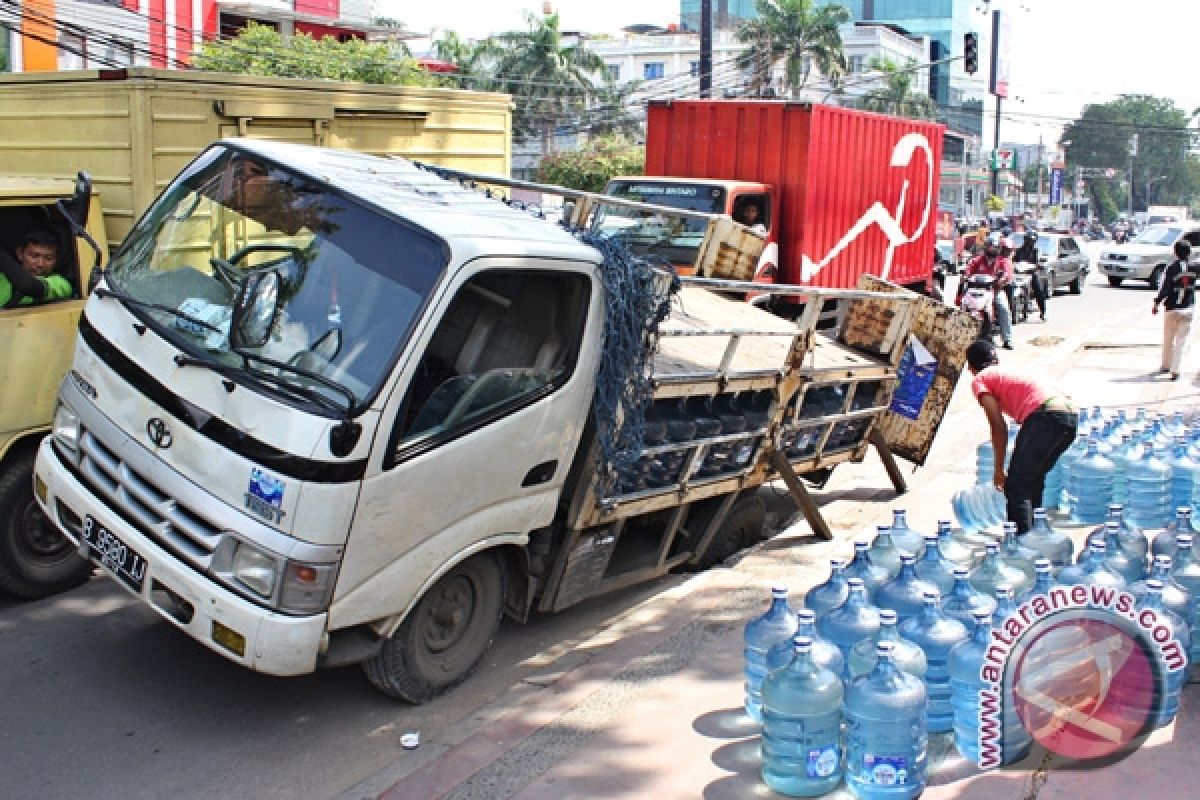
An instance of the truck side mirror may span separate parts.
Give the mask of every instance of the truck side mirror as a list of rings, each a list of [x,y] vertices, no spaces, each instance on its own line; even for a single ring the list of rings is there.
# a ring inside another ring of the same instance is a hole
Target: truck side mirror
[[[268,270],[249,273],[244,280],[235,302],[231,321],[230,342],[233,350],[262,347],[266,342],[273,327],[280,303],[281,277],[277,270]]]

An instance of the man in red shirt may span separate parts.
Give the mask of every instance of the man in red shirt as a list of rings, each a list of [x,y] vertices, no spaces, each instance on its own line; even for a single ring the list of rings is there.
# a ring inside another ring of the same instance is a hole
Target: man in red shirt
[[[984,251],[969,262],[959,286],[961,292],[965,286],[967,277],[977,274],[991,275],[995,277],[995,292],[997,297],[1011,285],[1013,278],[1013,267],[1011,261],[1001,254],[1001,241],[998,235],[994,234],[987,239]],[[1012,341],[1011,310],[1007,302],[996,302],[994,315],[1002,336],[1004,349],[1012,350]]]
[[[1076,437],[1077,413],[1068,399],[1015,370],[1000,366],[996,349],[990,341],[978,340],[969,346],[966,353],[968,369],[973,376],[972,390],[988,421],[995,463],[993,481],[1006,494],[1008,519],[1016,524],[1020,535],[1032,528],[1032,509],[1042,507],[1045,476]],[[1004,416],[1012,417],[1020,427],[1006,473],[1003,455],[1007,447],[1007,427]]]

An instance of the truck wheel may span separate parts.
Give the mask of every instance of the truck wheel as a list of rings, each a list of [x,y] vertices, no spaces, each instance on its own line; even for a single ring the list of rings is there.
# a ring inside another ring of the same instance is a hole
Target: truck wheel
[[[1111,287],[1120,287],[1122,284],[1124,279],[1121,277],[1111,275],[1107,277],[1108,282]]]
[[[494,639],[503,613],[506,588],[505,571],[492,553],[480,553],[455,566],[432,586],[378,653],[363,664],[364,672],[372,685],[388,696],[415,704],[426,702],[465,680],[478,664]]]
[[[1162,276],[1164,271],[1162,266],[1156,266],[1152,272],[1148,280],[1148,283],[1151,289],[1156,291],[1160,288]]]
[[[35,450],[31,448],[15,455],[0,474],[0,589],[22,599],[33,600],[49,596],[81,584],[92,574],[92,563],[79,555],[76,546],[60,532],[42,511],[33,494],[32,480]]]
[[[756,494],[749,494],[736,500],[706,549],[694,562],[701,571],[722,562],[744,548],[762,539],[766,515],[766,503]],[[700,535],[707,526],[712,514],[720,506],[716,501],[698,510],[688,521],[689,529]]]

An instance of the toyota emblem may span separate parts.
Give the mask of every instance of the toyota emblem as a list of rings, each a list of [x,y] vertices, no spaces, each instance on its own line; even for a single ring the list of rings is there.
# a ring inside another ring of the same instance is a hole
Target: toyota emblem
[[[157,448],[162,449],[170,448],[173,443],[173,436],[165,421],[159,418],[155,417],[149,419],[146,426],[147,433],[151,441]]]

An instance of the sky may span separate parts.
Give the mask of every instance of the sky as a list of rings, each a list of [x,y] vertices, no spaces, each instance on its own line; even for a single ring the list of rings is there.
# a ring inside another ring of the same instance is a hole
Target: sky
[[[981,9],[999,9],[1011,17],[1013,40],[1010,97],[1002,102],[1000,138],[1005,142],[1037,144],[1039,136],[1048,148],[1059,139],[1063,126],[1078,115],[1086,104],[1108,102],[1121,93],[1140,93],[1169,98],[1188,113],[1200,106],[1200,79],[1196,74],[1195,42],[1200,23],[1200,4],[1189,0],[1034,0],[954,0]],[[377,0],[376,13],[398,19],[414,30],[451,29],[468,38],[480,38],[495,32],[525,28],[525,11],[541,14],[542,0]],[[679,0],[554,0],[562,29],[609,34],[635,23],[665,24],[679,21]],[[993,103],[985,104],[985,139],[990,139],[995,120]],[[991,28],[987,12],[974,13],[981,30]],[[982,69],[976,77],[986,80],[986,54],[981,52]]]

